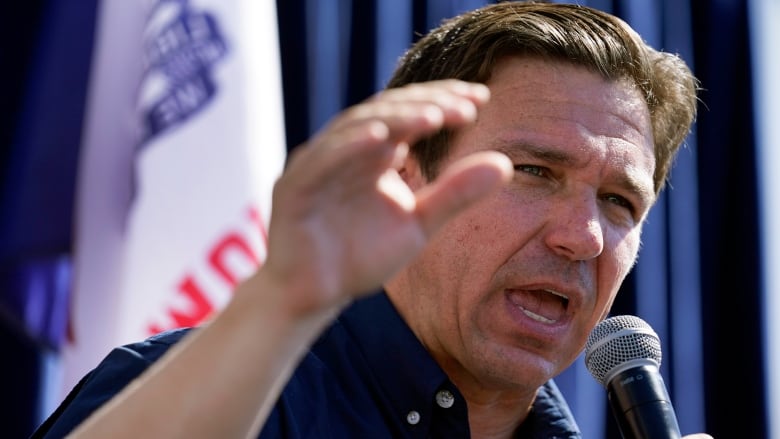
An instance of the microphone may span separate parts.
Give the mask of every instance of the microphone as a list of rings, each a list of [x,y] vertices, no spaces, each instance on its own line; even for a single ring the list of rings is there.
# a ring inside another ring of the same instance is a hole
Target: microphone
[[[585,364],[592,376],[607,389],[609,402],[623,439],[681,439],[681,434],[671,401],[659,370],[662,356],[660,339],[650,325],[636,316],[624,315],[609,318],[598,324],[589,335],[585,349]]]

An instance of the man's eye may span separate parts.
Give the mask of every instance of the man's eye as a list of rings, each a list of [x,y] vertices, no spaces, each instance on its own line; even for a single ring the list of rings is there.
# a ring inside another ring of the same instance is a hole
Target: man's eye
[[[541,177],[545,175],[545,168],[538,166],[532,165],[521,164],[513,166],[517,172],[518,171]]]
[[[621,207],[627,208],[629,211],[633,212],[634,208],[633,204],[625,198],[621,196],[613,194],[604,195],[604,199],[608,201]]]

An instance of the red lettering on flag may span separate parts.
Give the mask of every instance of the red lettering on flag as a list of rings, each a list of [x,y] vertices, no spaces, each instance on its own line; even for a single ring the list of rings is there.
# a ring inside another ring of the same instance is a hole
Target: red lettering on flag
[[[237,250],[244,254],[255,266],[259,266],[259,259],[244,239],[236,233],[230,233],[221,239],[209,255],[209,263],[220,276],[233,288],[239,281],[234,273],[229,270],[227,266],[227,255],[232,250]]]
[[[211,314],[213,308],[211,304],[207,299],[202,289],[197,285],[192,276],[188,275],[178,286],[178,293],[186,297],[191,305],[191,308],[186,312],[182,312],[175,309],[169,309],[168,313],[174,323],[168,328],[164,328],[152,323],[148,329],[151,334],[155,334],[167,329],[182,327],[194,326],[198,324]]]
[[[252,221],[257,225],[263,242],[263,246],[267,249],[268,245],[268,238],[262,215],[260,211],[256,208],[254,206],[250,206],[249,211],[249,216]]]
[[[148,327],[150,334],[155,334],[165,330],[198,325],[215,310],[215,305],[211,303],[206,293],[190,274],[186,274],[184,278],[179,284],[174,294],[184,296],[184,300],[191,304],[188,311],[183,312],[170,306],[166,306],[165,313],[169,318],[165,324],[151,323]],[[255,267],[259,267],[262,262],[245,237],[235,230],[225,233],[207,253],[207,261],[210,272],[220,277],[232,290],[242,279],[243,274],[235,272],[235,267],[229,267],[230,256],[237,254],[245,258]],[[249,221],[259,232],[263,249],[267,249],[268,238],[266,229],[261,212],[255,206],[250,206],[247,211]]]

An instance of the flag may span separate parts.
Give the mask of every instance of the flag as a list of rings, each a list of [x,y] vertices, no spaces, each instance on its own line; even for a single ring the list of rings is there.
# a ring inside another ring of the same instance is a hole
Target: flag
[[[142,339],[160,331],[202,323],[228,302],[236,285],[264,262],[272,186],[282,170],[286,152],[275,2],[246,0],[156,0],[151,2],[103,0],[100,5],[77,191],[73,285],[69,341],[63,352],[63,393],[67,391],[114,346]]]

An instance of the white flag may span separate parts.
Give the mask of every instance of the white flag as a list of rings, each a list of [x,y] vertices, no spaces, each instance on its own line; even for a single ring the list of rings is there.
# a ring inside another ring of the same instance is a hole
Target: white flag
[[[268,0],[157,0],[152,2],[105,0],[101,1],[79,177],[73,301],[71,311],[71,341],[63,353],[63,389],[65,393],[116,345],[140,340],[161,330],[198,324],[227,303],[236,284],[252,273],[265,259],[267,226],[270,215],[272,185],[282,171],[285,155],[282,93],[275,2]]]

